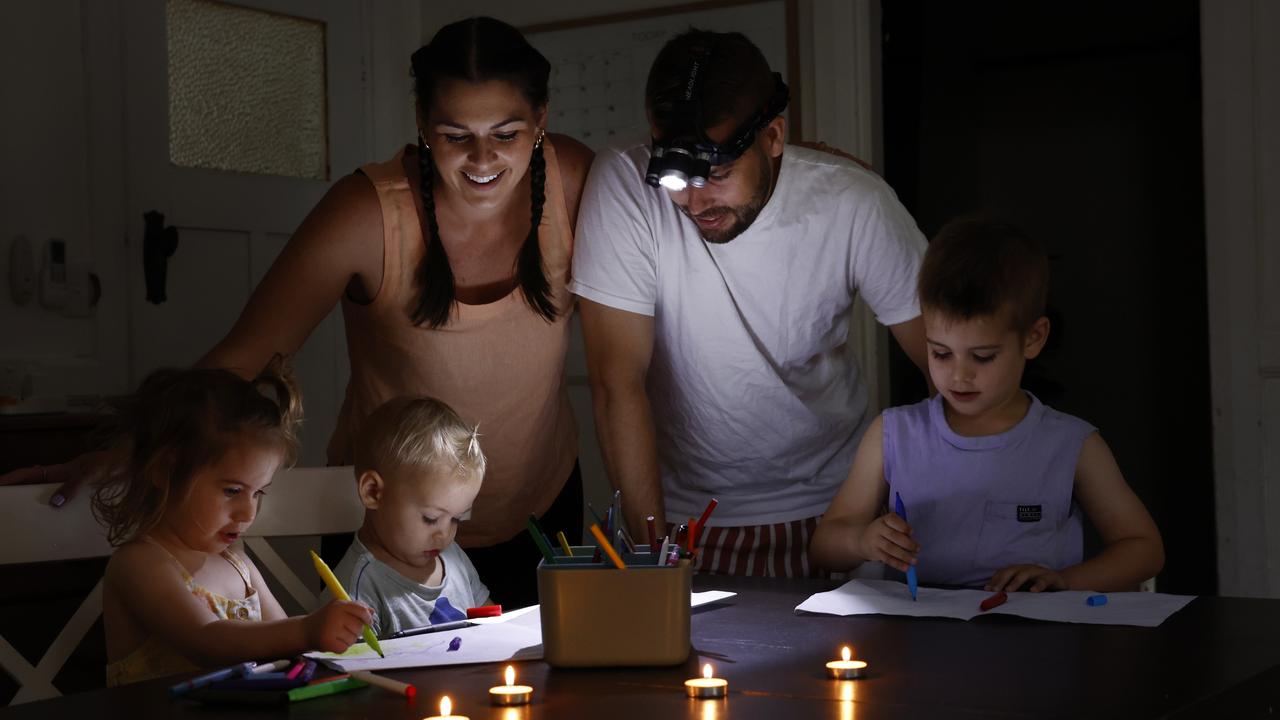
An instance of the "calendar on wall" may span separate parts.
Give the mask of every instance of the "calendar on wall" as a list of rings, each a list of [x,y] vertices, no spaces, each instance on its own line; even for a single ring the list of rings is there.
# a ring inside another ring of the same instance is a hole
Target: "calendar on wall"
[[[705,3],[674,8],[641,17],[620,15],[535,26],[524,30],[527,40],[551,62],[548,130],[572,136],[595,150],[607,147],[626,147],[650,141],[644,111],[644,89],[650,65],[663,45],[671,38],[692,27],[720,32],[741,32],[760,48],[772,69],[786,77],[795,98],[796,84],[790,78],[788,64],[788,2],[793,0],[768,0],[707,7]]]

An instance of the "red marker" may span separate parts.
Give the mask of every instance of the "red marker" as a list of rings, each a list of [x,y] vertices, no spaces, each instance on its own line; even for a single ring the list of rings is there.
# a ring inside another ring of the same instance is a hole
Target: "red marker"
[[[502,615],[502,605],[487,605],[470,608],[466,610],[467,619],[471,619],[485,617],[494,617]]]
[[[717,499],[712,498],[697,521],[697,528],[705,528],[708,520],[714,510],[717,507],[718,503]]]
[[[652,551],[657,552],[659,547],[656,534],[655,516],[650,515],[646,518],[649,540],[649,544]]]
[[[411,700],[416,696],[416,689],[413,685],[401,682],[367,671],[352,671],[351,677],[393,693],[402,695]]]
[[[995,608],[1003,604],[1007,601],[1008,597],[1006,593],[1001,591],[987,598],[980,603],[980,610],[984,612]]]

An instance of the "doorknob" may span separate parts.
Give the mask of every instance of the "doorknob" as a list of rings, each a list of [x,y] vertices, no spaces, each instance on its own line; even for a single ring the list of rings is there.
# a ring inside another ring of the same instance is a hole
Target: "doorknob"
[[[164,226],[164,214],[153,210],[144,213],[144,236],[143,259],[147,301],[157,305],[167,300],[166,290],[167,261],[174,253],[178,243],[178,231],[172,226]]]

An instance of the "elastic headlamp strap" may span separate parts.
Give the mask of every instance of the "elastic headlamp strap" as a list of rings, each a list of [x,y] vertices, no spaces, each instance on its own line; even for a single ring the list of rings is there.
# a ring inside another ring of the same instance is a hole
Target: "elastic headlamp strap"
[[[708,61],[712,54],[711,48],[699,45],[692,48],[692,55],[689,75],[686,81],[683,101],[686,105],[688,116],[692,121],[692,127],[697,138],[701,141],[706,142],[703,120],[701,93],[702,76],[705,72]]]

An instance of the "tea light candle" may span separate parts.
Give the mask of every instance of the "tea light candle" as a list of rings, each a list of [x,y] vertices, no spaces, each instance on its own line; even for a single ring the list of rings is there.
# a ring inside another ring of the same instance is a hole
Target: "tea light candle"
[[[448,696],[442,696],[439,706],[441,715],[428,717],[423,720],[470,720],[465,716],[452,714],[452,703]]]
[[[522,705],[530,702],[532,690],[530,686],[514,684],[515,672],[513,666],[507,666],[505,673],[505,685],[489,688],[489,695],[492,703],[499,706]]]
[[[860,660],[851,660],[851,649],[846,646],[841,649],[841,660],[827,662],[826,667],[831,677],[835,679],[855,679],[863,677],[867,667],[867,663]]]
[[[711,664],[705,664],[703,670],[703,677],[690,679],[685,681],[686,693],[690,698],[724,698],[727,692],[727,680],[713,677],[713,672]]]

